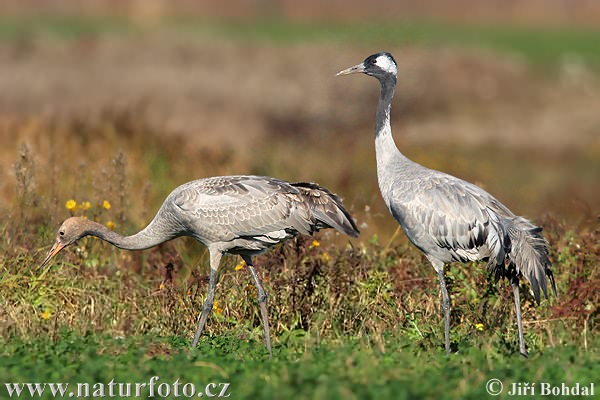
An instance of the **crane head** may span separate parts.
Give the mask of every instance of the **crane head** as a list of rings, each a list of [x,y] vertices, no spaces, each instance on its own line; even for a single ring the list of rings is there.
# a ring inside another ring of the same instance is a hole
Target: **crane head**
[[[87,235],[87,227],[90,221],[85,218],[79,217],[71,217],[64,221],[57,233],[54,245],[52,247],[44,259],[41,265],[43,267],[47,265],[62,249],[72,244],[79,239]]]
[[[357,73],[364,73],[368,75],[373,76],[379,79],[392,75],[395,77],[397,74],[397,65],[395,60],[391,54],[387,52],[382,52],[380,53],[374,54],[366,58],[362,63],[339,72],[336,76],[347,75]]]

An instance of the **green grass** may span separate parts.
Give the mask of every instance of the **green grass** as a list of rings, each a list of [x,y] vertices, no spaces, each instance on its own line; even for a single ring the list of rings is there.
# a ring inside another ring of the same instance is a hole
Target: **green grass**
[[[53,38],[66,39],[72,39],[84,36],[110,34],[120,34],[131,33],[133,29],[131,23],[124,18],[112,17],[94,17],[72,16],[44,15],[36,15],[34,16],[0,16],[0,40],[10,41],[23,38],[39,36],[48,36]]]
[[[165,19],[151,28],[139,26],[126,18],[114,17],[49,16],[8,17],[0,17],[0,40],[13,40],[27,36],[46,35],[57,38],[70,39],[82,36],[110,34],[134,34],[155,28],[198,35],[210,35],[227,36],[236,40],[267,41],[288,45],[295,42],[328,41],[350,44],[376,45],[380,49],[390,46],[414,45],[438,47],[465,47],[486,49],[520,57],[533,64],[555,66],[568,59],[587,63],[596,68],[600,65],[600,52],[597,47],[600,42],[600,29],[573,27],[533,27],[493,24],[458,24],[428,20],[414,20],[354,23],[344,23],[327,21],[301,22],[270,20],[227,22],[185,17]]]
[[[598,249],[591,236],[562,231],[548,222],[556,270],[561,301],[545,301],[536,308],[527,289],[522,292],[530,359],[519,356],[510,293],[505,282],[496,285],[487,281],[483,265],[453,266],[446,273],[453,301],[452,346],[457,352],[446,358],[442,343],[443,333],[435,279],[429,275],[430,269],[407,244],[381,246],[375,237],[354,252],[323,245],[311,248],[309,240],[292,241],[259,259],[270,297],[270,317],[274,343],[273,360],[268,360],[249,273],[234,270],[231,257],[227,259],[220,272],[216,295],[219,311],[213,310],[197,350],[189,350],[190,337],[205,293],[206,281],[194,271],[186,282],[165,280],[156,265],[164,265],[173,253],[173,242],[147,253],[146,268],[139,273],[117,266],[127,260],[115,257],[114,249],[92,238],[80,241],[78,251],[66,252],[59,257],[64,260],[41,270],[32,256],[2,258],[1,293],[9,323],[1,326],[3,334],[0,343],[0,398],[8,395],[5,383],[69,383],[73,391],[78,383],[103,384],[107,392],[110,380],[119,383],[148,383],[153,376],[160,377],[158,383],[192,383],[201,391],[210,383],[227,383],[232,398],[286,399],[291,398],[340,399],[487,398],[486,383],[491,379],[500,379],[507,391],[512,383],[588,384],[597,383],[598,352],[595,255]],[[183,258],[189,257],[190,249],[179,248]],[[43,242],[47,232],[37,232]],[[207,270],[204,261],[199,271]],[[81,252],[90,252],[83,260]]]
[[[600,41],[600,30],[553,27],[540,28],[500,25],[483,25],[469,24],[463,25],[421,20],[373,23],[351,24],[324,22],[312,23],[296,23],[269,21],[258,23],[231,23],[214,25],[213,29],[220,33],[225,33],[237,38],[269,40],[286,44],[301,41],[330,40],[346,43],[385,46],[412,45],[439,47],[447,46],[481,48],[512,54],[537,64],[555,64],[561,62],[566,57],[578,57],[582,61],[596,65],[600,64],[600,53],[597,46]]]
[[[43,337],[29,341],[11,340],[3,342],[0,363],[0,396],[7,398],[5,383],[46,382],[70,382],[70,390],[76,390],[76,383],[88,383],[92,389],[96,383],[104,383],[108,395],[108,383],[112,380],[117,383],[148,383],[153,376],[159,377],[158,384],[179,381],[181,385],[192,382],[198,390],[204,390],[208,383],[229,383],[227,393],[233,398],[287,399],[292,398],[337,399],[411,399],[415,398],[476,399],[487,398],[486,382],[493,378],[501,380],[505,388],[504,399],[511,382],[544,382],[560,386],[563,381],[566,385],[599,383],[595,370],[600,360],[597,354],[572,347],[550,348],[526,360],[515,354],[506,355],[489,348],[468,348],[447,358],[441,350],[422,350],[404,337],[386,335],[383,340],[384,350],[369,342],[369,338],[347,339],[343,343],[329,342],[307,346],[308,338],[300,337],[275,348],[275,357],[268,361],[262,343],[250,342],[230,336],[204,338],[200,344],[201,350],[190,351],[187,342],[181,338],[150,339],[146,336],[123,339],[61,332],[56,338]],[[145,388],[142,393],[146,398],[149,389]]]

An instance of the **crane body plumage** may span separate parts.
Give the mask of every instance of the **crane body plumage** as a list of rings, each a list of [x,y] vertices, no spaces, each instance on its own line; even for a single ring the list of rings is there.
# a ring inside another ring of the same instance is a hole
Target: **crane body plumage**
[[[409,240],[424,253],[437,272],[441,290],[445,324],[445,351],[450,352],[449,328],[450,300],[445,283],[444,265],[451,262],[488,261],[488,268],[495,278],[506,277],[511,283],[515,300],[521,354],[527,355],[522,326],[518,282],[521,275],[530,283],[536,301],[540,303],[540,289],[547,298],[547,277],[556,296],[556,291],[546,242],[539,228],[523,217],[517,216],[495,198],[480,187],[445,173],[427,168],[409,159],[400,152],[393,139],[390,121],[390,112],[397,80],[397,65],[390,53],[378,53],[369,57],[362,63],[342,71],[338,75],[361,73],[376,77],[381,84],[379,100],[376,113],[375,143],[378,183],[383,198],[390,212],[400,225]]]
[[[55,243],[42,263],[46,265],[65,247],[85,236],[95,236],[121,249],[134,250],[143,250],[180,236],[191,236],[208,247],[210,258],[210,276],[208,293],[193,342],[195,348],[214,302],[214,290],[216,283],[216,273],[223,254],[238,254],[245,260],[257,288],[267,348],[271,356],[271,347],[266,302],[267,296],[253,267],[251,258],[299,234],[311,235],[321,229],[333,228],[352,237],[357,237],[359,232],[352,217],[344,207],[340,198],[325,188],[314,183],[304,182],[292,183],[270,177],[241,175],[206,178],[183,184],[170,193],[151,222],[139,232],[130,236],[122,236],[100,224],[81,217],[73,217],[66,220],[59,229]]]

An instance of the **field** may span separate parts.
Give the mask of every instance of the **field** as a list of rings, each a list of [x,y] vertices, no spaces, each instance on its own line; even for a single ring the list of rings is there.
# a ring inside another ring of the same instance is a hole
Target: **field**
[[[393,24],[309,23],[235,23],[176,17],[151,24],[120,17],[0,17],[0,218],[0,382],[59,382],[96,384],[113,382],[146,383],[158,375],[160,383],[193,383],[206,397],[223,389],[234,398],[487,398],[486,383],[495,378],[503,382],[505,399],[512,383],[536,383],[539,396],[542,383],[588,386],[598,382],[599,349],[600,259],[600,135],[599,30],[565,28],[467,25],[433,22]],[[391,119],[398,147],[411,159],[481,185],[514,211],[542,225],[550,246],[559,295],[536,305],[526,283],[520,286],[529,359],[521,358],[509,283],[489,281],[485,264],[453,264],[446,272],[453,304],[451,337],[454,354],[445,357],[438,282],[428,261],[409,243],[383,205],[376,182],[373,131],[378,85],[365,76],[334,77],[335,73],[382,49],[394,53],[399,65],[399,86]],[[237,257],[225,257],[219,272],[215,306],[196,351],[188,348],[208,285],[208,257],[204,246],[184,237],[142,252],[123,252],[94,238],[86,238],[62,252],[50,266],[39,267],[62,221],[72,215],[84,215],[127,235],[136,232],[148,223],[168,193],[179,184],[198,178],[226,174],[260,174],[295,181],[316,181],[342,196],[362,232],[357,240],[327,231],[290,241],[255,260],[268,292],[274,356],[268,360],[252,279]],[[229,383],[216,389],[205,390],[208,383]],[[7,387],[0,385],[0,398],[8,398]]]

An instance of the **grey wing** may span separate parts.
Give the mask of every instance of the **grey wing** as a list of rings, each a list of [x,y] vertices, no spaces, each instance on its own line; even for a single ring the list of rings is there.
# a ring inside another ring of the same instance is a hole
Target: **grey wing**
[[[446,174],[438,176],[433,175],[423,179],[403,183],[394,189],[391,209],[393,213],[399,215],[407,226],[403,228],[411,241],[425,252],[444,262],[478,260],[494,256],[503,260],[505,255],[503,227],[500,223],[501,218],[510,216],[510,211],[481,188]]]
[[[203,179],[186,184],[177,189],[177,194],[173,196],[173,202],[182,215],[186,216],[190,228],[200,236],[200,240],[207,242],[230,241],[240,237],[253,237],[276,243],[294,231],[309,233],[311,229],[308,213],[298,212],[294,198],[299,191],[286,182],[274,178],[253,176],[228,176]]]

